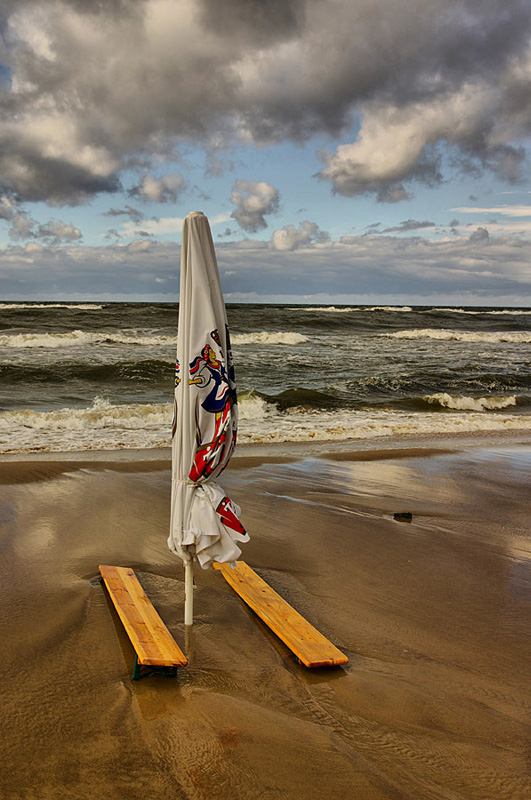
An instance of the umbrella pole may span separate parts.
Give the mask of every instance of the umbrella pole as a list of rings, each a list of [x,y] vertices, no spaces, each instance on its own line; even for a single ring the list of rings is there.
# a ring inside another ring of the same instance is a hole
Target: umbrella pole
[[[193,563],[191,557],[190,560],[185,562],[185,601],[184,622],[185,626],[189,626],[193,625],[193,590],[194,586],[193,581]]]

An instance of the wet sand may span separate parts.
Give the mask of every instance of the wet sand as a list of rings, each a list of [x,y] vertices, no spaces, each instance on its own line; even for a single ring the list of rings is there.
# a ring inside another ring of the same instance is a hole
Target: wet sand
[[[0,463],[0,606],[3,653],[0,685],[3,731],[0,783],[1,800],[126,800],[146,797],[197,800],[316,800],[331,796],[360,800],[521,800],[529,795],[529,636],[530,584],[529,489],[531,446],[520,444],[488,447],[408,448],[361,456],[347,451],[308,458],[248,455],[234,461],[220,481],[230,496],[243,507],[242,517],[252,537],[242,556],[278,591],[350,657],[347,667],[308,672],[242,603],[216,571],[197,571],[193,636],[184,642],[182,567],[166,548],[171,473],[164,457],[139,462],[132,453],[98,459],[46,457]],[[99,563],[131,565],[177,641],[188,650],[190,664],[174,679],[156,675],[132,684],[133,652],[98,579]],[[393,512],[412,512],[412,524],[393,521]]]

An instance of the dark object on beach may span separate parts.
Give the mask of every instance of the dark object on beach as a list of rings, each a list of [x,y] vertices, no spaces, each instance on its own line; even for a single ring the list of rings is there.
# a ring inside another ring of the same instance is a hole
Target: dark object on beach
[[[410,512],[400,512],[398,513],[394,513],[393,517],[395,521],[407,522],[411,522],[413,517],[412,513]]]

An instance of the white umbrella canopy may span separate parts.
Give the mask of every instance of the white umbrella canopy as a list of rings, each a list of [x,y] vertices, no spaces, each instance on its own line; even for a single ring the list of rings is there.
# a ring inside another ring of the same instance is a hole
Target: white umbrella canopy
[[[215,480],[227,465],[236,445],[238,412],[237,399],[229,332],[213,242],[207,217],[202,212],[193,212],[184,219],[182,241],[179,312],[172,449],[172,488],[169,548],[184,561],[186,572],[185,624],[192,624],[192,564],[195,560],[205,569],[215,562],[233,562],[242,554],[237,542],[248,542],[249,537],[239,520],[240,509],[227,497]]]

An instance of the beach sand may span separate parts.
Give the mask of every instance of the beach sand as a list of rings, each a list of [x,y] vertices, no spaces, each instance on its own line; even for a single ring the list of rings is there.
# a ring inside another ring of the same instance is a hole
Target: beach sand
[[[183,628],[183,570],[166,545],[169,520],[170,468],[165,456],[143,461],[135,454],[7,459],[0,466],[0,566],[2,755],[0,766],[1,800],[121,800],[155,798],[199,800],[310,800],[332,797],[361,800],[522,800],[529,794],[528,707],[530,578],[529,497],[531,446],[506,444],[493,446],[420,447],[374,452],[268,458],[265,449],[235,458],[220,482],[242,511],[242,518],[252,537],[242,557],[351,659],[346,667],[312,671],[305,669],[236,596],[218,572],[196,570],[195,626],[189,638]],[[98,579],[99,563],[132,566],[178,643],[188,651],[190,663],[175,679],[157,675],[132,683],[133,651]],[[393,512],[412,512],[412,523],[393,521]]]

